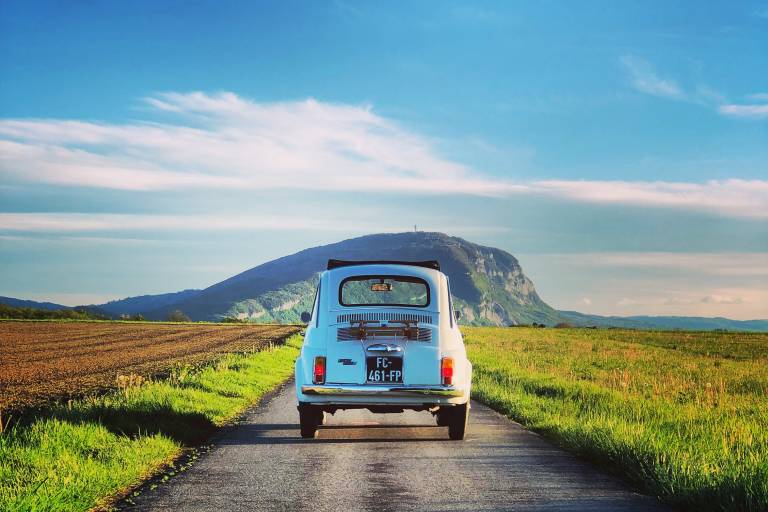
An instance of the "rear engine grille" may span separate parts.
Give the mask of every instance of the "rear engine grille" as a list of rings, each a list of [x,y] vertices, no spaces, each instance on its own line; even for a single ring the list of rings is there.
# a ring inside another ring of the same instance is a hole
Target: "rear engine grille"
[[[426,342],[430,342],[432,338],[432,330],[428,328],[421,328],[417,327],[411,328],[411,337],[406,339],[406,329],[400,326],[394,327],[370,327],[366,326],[362,333],[359,327],[344,327],[338,328],[337,335],[338,341],[350,341],[364,339],[369,341],[376,340],[380,340],[384,341],[389,340],[405,340]],[[413,335],[415,331],[415,338]]]
[[[337,323],[346,323],[364,321],[410,321],[430,324],[434,323],[431,315],[411,313],[385,313],[353,313],[341,314],[337,316]]]

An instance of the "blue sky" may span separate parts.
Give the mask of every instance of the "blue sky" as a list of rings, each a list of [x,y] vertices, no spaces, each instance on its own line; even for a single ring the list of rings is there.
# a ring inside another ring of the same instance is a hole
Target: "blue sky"
[[[0,294],[72,304],[206,286],[259,263],[310,246],[373,232],[421,229],[447,232],[515,253],[545,299],[555,307],[604,314],[686,314],[768,319],[768,3],[762,2],[178,2],[5,2],[0,5]]]

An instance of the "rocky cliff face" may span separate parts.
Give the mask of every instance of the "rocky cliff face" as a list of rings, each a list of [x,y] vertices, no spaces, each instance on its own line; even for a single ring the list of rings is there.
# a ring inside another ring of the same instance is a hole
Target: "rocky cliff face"
[[[556,323],[559,318],[557,312],[546,304],[538,295],[532,282],[524,273],[518,261],[511,254],[499,249],[477,245],[458,238],[447,237],[444,241],[454,245],[452,255],[460,265],[464,267],[469,279],[461,289],[453,289],[452,293],[462,312],[465,322],[476,324],[503,325],[514,325],[524,323]],[[449,273],[453,284],[453,276]]]
[[[456,307],[461,310],[464,323],[492,325],[504,325],[535,322],[551,324],[559,320],[558,313],[541,300],[532,283],[524,274],[517,260],[510,254],[499,249],[479,245],[441,233],[421,232],[370,235],[313,248],[263,264],[201,291],[194,296],[146,313],[149,317],[162,318],[169,310],[180,309],[195,320],[216,320],[228,316],[260,322],[297,322],[301,312],[309,309],[318,273],[325,269],[328,258],[347,259],[439,260],[443,271],[449,276]]]

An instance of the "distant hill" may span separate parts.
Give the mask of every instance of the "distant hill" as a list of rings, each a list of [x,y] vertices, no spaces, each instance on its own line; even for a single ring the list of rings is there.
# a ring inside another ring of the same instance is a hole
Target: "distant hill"
[[[57,310],[70,309],[70,307],[49,302],[39,302],[30,300],[18,299],[4,296],[0,296],[0,304],[4,304],[16,308],[31,308],[43,310]]]
[[[104,304],[97,305],[96,307],[110,315],[117,317],[124,315],[135,315],[147,311],[156,310],[168,305],[191,298],[200,293],[200,290],[192,289],[177,292],[153,295],[145,295],[132,297],[108,302]]]
[[[51,309],[37,308],[18,306],[13,306],[0,302],[0,319],[52,320],[107,320],[110,318],[104,315],[99,312],[98,308],[91,309],[83,308],[73,308]]]
[[[297,322],[302,311],[309,310],[319,273],[325,268],[329,258],[352,259],[439,260],[443,271],[449,276],[456,307],[462,311],[464,321],[472,324],[503,325],[535,322],[553,324],[559,320],[558,312],[545,303],[537,294],[533,284],[524,274],[517,260],[510,254],[499,249],[479,245],[440,233],[422,232],[370,235],[312,248],[262,264],[183,299],[154,310],[141,311],[148,318],[163,319],[173,310],[179,309],[195,320],[216,320],[226,317],[234,317],[263,322]]]
[[[736,320],[720,317],[709,318],[705,317],[659,316],[630,316],[626,317],[590,315],[572,311],[559,311],[565,321],[577,326],[618,327],[637,329],[694,330],[719,330],[746,331],[757,331],[761,332],[768,331],[768,320]]]

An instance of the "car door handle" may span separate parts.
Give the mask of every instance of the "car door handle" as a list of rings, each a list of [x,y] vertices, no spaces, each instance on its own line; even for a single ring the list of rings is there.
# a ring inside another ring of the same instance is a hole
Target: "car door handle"
[[[387,353],[398,352],[402,352],[402,347],[396,345],[384,344],[376,344],[368,346],[366,350],[370,352],[383,352]]]

